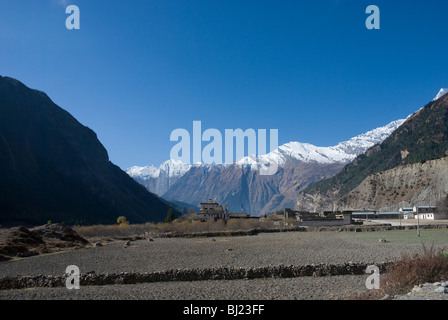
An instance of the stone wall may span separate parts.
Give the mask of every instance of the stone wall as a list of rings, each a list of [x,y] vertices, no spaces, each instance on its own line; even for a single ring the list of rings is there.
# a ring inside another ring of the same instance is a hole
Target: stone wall
[[[417,229],[417,225],[405,226],[393,226],[389,224],[378,225],[360,225],[352,224],[348,225],[344,224],[342,225],[334,225],[298,226],[283,228],[259,229],[241,230],[221,231],[199,232],[168,232],[157,235],[161,238],[179,238],[216,237],[241,236],[256,235],[260,233],[291,232],[313,232],[326,231],[349,232],[368,232],[379,231],[402,230],[412,230]],[[420,229],[444,229],[448,228],[448,224],[427,224],[423,225],[420,225]]]
[[[260,278],[290,278],[308,276],[313,276],[360,275],[366,274],[366,267],[373,264],[365,263],[354,263],[350,262],[343,264],[311,264],[295,266],[270,266],[250,268],[235,268],[221,267],[198,269],[184,269],[145,273],[138,273],[98,274],[91,272],[80,275],[80,286],[108,285],[121,284],[130,284],[175,281],[189,281],[222,280],[253,279]],[[7,277],[0,279],[0,290],[29,288],[34,287],[64,287],[68,275],[54,276],[49,276],[39,275],[37,276],[27,276]],[[391,262],[375,263],[380,270],[383,273]]]

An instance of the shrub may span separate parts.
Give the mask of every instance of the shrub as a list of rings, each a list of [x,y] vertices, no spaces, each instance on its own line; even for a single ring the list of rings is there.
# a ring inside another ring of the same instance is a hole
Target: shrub
[[[410,256],[406,254],[398,261],[389,266],[383,279],[381,287],[385,293],[390,295],[403,294],[408,292],[416,285],[428,282],[435,282],[448,279],[448,256],[444,253],[444,249],[440,250],[436,250],[433,243],[429,249],[423,244],[423,250],[421,254],[417,254]]]
[[[432,283],[444,280],[448,280],[448,255],[444,252],[444,248],[440,250],[436,250],[433,244],[428,250],[423,243],[423,249],[421,254],[415,254],[411,256],[407,254],[403,254],[401,258],[395,261],[386,268],[386,272],[381,277],[380,289],[376,290],[370,290],[366,293],[354,296],[349,299],[355,300],[379,300],[387,295],[392,296],[406,294],[412,290],[414,286],[428,282]]]
[[[175,216],[174,212],[172,208],[169,208],[168,213],[167,211],[167,215],[165,219],[165,223],[170,223],[174,221],[176,217]]]
[[[129,225],[129,220],[128,222],[125,216],[121,216],[117,218],[117,224],[122,225]]]

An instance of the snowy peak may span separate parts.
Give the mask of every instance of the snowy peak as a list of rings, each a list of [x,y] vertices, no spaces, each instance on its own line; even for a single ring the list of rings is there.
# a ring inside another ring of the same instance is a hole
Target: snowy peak
[[[383,141],[394,131],[406,121],[406,119],[401,119],[392,122],[382,127],[377,128],[363,134],[354,137],[347,141],[339,143],[335,148],[340,150],[350,155],[356,156],[366,151],[366,150],[374,145]]]
[[[434,101],[438,100],[439,99],[447,93],[448,93],[448,88],[444,88],[440,89],[440,90],[436,96],[433,100]]]
[[[127,169],[126,172],[129,175],[134,178],[138,177],[143,179],[154,178],[158,178],[160,174],[160,169],[154,166],[150,165],[148,166],[143,166],[145,167],[138,166],[134,166]]]
[[[283,145],[268,154],[262,155],[250,155],[237,160],[233,163],[227,163],[221,166],[227,167],[234,165],[241,167],[249,167],[252,169],[257,170],[260,164],[275,163],[280,167],[284,165],[287,160],[292,160],[309,163],[314,162],[326,164],[346,162],[349,162],[372,146],[383,141],[407,119],[400,119],[392,122],[386,125],[357,136],[331,147],[319,147],[308,143],[294,142],[290,142]],[[135,166],[125,170],[129,175],[135,179],[145,180],[163,178],[179,178],[189,171],[193,165],[183,163],[182,161],[170,159],[166,161],[157,167],[151,165],[142,167]],[[207,167],[214,165],[200,164],[199,166]]]
[[[160,196],[167,192],[172,185],[187,172],[189,171],[192,166],[184,163],[179,160],[170,159],[164,162],[158,167],[150,165],[141,167],[139,166],[134,166],[126,170],[129,176],[130,176],[143,185],[151,192],[155,193]]]
[[[183,163],[182,161],[178,160],[171,159],[166,161],[159,166],[159,169],[163,171],[170,177],[179,177],[185,174],[191,167],[191,165]]]
[[[294,142],[287,143],[279,147],[275,150],[265,155],[243,157],[234,164],[241,166],[249,166],[256,169],[258,163],[275,163],[280,166],[284,165],[287,160],[291,159],[303,162],[313,162],[329,164],[331,163],[350,162],[357,156],[365,151],[374,145],[382,142],[394,131],[406,121],[406,119],[399,119],[388,124],[352,138],[348,141],[342,142],[335,146],[327,147],[319,147],[308,143]]]
[[[303,162],[310,162],[327,163],[344,162],[352,160],[343,152],[341,152],[334,147],[319,147],[311,144],[298,142],[290,142],[283,145],[269,154],[260,156],[261,159],[265,160],[269,160],[274,162],[281,166],[289,159],[294,159]]]
[[[164,162],[158,167],[152,165],[144,166],[145,167],[133,166],[125,171],[132,177],[137,177],[145,179],[152,178],[158,178],[163,174],[169,177],[180,177],[186,173],[191,167],[191,165],[183,163],[182,161],[170,159]]]
[[[380,143],[386,138],[406,120],[404,119],[391,122],[385,126],[370,131],[352,138],[349,140],[330,147],[320,147],[307,143],[296,142],[294,141],[282,145],[270,153],[263,155],[250,155],[231,163],[219,164],[186,164],[179,160],[175,160],[171,159],[164,162],[158,167],[150,165],[142,167],[134,166],[125,171],[135,180],[143,185],[151,192],[155,193],[160,196],[167,194],[180,178],[182,178],[193,167],[200,167],[204,173],[212,169],[220,170],[226,168],[246,168],[250,170],[257,171],[263,170],[273,165],[278,168],[284,167],[286,163],[290,161],[294,162],[328,164],[347,163],[353,161],[355,157],[364,152],[375,144]]]

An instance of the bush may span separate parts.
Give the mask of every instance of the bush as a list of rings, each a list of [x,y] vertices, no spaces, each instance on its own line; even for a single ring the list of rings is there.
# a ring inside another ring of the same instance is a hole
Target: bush
[[[448,280],[448,256],[444,253],[444,249],[440,250],[436,250],[433,243],[428,250],[423,243],[423,250],[421,254],[416,254],[412,256],[407,255],[403,255],[399,261],[395,261],[392,265],[388,267],[381,286],[385,293],[391,295],[404,294],[410,292],[414,286],[428,282],[431,283],[443,280]]]
[[[129,225],[129,220],[128,222],[125,216],[121,216],[117,218],[117,224],[122,225]]]
[[[165,219],[165,223],[169,223],[173,222],[176,218],[174,212],[172,208],[169,208],[168,213],[167,211],[167,215]]]
[[[448,255],[444,252],[444,248],[440,250],[436,250],[433,244],[428,250],[423,243],[423,249],[421,254],[415,254],[411,256],[407,254],[402,255],[401,259],[395,261],[386,268],[386,272],[381,277],[380,289],[376,290],[370,290],[366,293],[350,297],[354,300],[378,300],[388,295],[390,296],[403,295],[410,293],[414,286],[421,284],[438,282],[444,280],[448,280]]]

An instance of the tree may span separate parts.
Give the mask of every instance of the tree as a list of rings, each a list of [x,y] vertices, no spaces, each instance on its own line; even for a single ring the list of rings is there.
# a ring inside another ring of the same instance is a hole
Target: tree
[[[125,216],[121,216],[117,218],[117,224],[122,225],[129,225],[129,220],[128,222]]]
[[[171,207],[168,211],[167,215],[165,219],[165,223],[170,223],[175,220],[176,217],[175,216],[174,212],[172,208]]]

